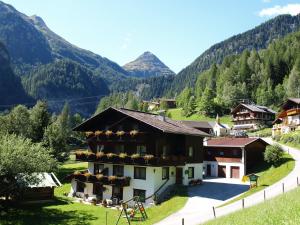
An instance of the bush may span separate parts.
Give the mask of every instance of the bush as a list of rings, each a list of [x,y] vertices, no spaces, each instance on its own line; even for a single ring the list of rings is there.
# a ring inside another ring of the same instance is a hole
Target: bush
[[[265,151],[264,154],[264,160],[269,163],[270,163],[275,166],[277,166],[280,162],[283,156],[283,149],[278,145],[270,145],[272,146],[267,146]]]

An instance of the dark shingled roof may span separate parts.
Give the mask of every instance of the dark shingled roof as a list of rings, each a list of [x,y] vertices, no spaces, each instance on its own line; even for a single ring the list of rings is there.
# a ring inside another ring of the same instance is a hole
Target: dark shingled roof
[[[256,105],[252,104],[248,104],[240,103],[237,107],[232,110],[232,112],[234,112],[241,106],[243,106],[247,108],[251,111],[253,112],[257,112],[268,113],[275,114],[277,113],[273,110],[269,108],[268,108],[265,106]]]
[[[189,127],[180,121],[175,121],[167,117],[164,117],[160,115],[132,110],[121,108],[117,108],[111,107],[92,117],[81,124],[75,128],[73,129],[75,130],[79,130],[83,131],[80,127],[85,127],[85,123],[90,123],[94,121],[97,121],[101,116],[101,114],[108,110],[112,110],[116,111],[133,118],[141,122],[149,125],[155,128],[160,130],[165,133],[170,133],[195,136],[207,137],[211,135],[193,128]]]
[[[288,98],[288,100],[289,100],[296,103],[296,104],[300,104],[300,98]]]
[[[195,128],[207,128],[211,129],[213,128],[209,122],[205,121],[181,121],[181,122],[190,127]]]
[[[256,141],[259,141],[264,143],[267,144],[265,141],[260,138],[218,138],[214,139],[211,139],[207,141],[207,147],[217,147],[215,146],[222,147],[244,147]]]

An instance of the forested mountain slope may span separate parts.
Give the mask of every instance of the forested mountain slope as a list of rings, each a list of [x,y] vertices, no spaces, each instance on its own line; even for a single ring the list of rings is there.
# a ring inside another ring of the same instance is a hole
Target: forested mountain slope
[[[257,50],[266,48],[272,41],[279,38],[284,36],[289,33],[299,30],[300,26],[300,15],[295,16],[287,15],[281,15],[264,23],[250,30],[238,35],[236,35],[226,40],[214,45],[207,50],[198,57],[195,61],[178,73],[173,81],[168,88],[170,90],[165,90],[165,93],[172,93],[173,95],[183,90],[187,86],[193,86],[196,80],[198,74],[209,68],[214,63],[218,64],[222,63],[225,57],[229,55],[234,55],[239,54],[245,50]]]
[[[206,71],[198,75],[196,83],[193,88],[185,88],[177,98],[179,105],[186,109],[190,109],[196,112],[212,115],[227,113],[242,99],[247,99],[261,105],[268,106],[277,109],[282,102],[288,97],[300,97],[300,32],[295,32],[273,42],[265,49],[259,51],[253,50],[251,51],[245,50],[239,55],[226,57],[220,65],[214,64]]]
[[[10,105],[25,102],[31,102],[34,100],[27,96],[27,95],[22,86],[20,78],[15,75],[12,70],[10,66],[10,58],[8,52],[3,44],[0,41],[0,97],[0,110],[1,110],[5,109],[3,105]]]

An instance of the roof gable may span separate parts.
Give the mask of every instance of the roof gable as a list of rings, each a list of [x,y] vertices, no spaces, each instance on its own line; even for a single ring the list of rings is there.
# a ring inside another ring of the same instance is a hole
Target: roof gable
[[[207,147],[245,147],[250,144],[257,141],[262,142],[267,144],[263,139],[259,138],[216,138],[207,141]]]
[[[142,123],[146,124],[152,127],[165,133],[170,133],[195,136],[200,136],[204,137],[206,136],[210,136],[209,134],[187,126],[181,122],[172,120],[170,118],[161,116],[156,114],[148,113],[132,110],[121,108],[119,109],[111,107],[101,112],[87,120],[78,126],[73,129],[76,131],[85,131],[96,130],[95,124],[102,118],[105,114],[113,112],[117,112],[123,115],[133,118],[138,121]]]

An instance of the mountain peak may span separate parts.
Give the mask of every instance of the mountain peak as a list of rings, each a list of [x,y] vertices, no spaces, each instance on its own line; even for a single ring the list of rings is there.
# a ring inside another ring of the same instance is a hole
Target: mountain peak
[[[135,60],[124,65],[123,68],[133,76],[138,77],[143,77],[162,76],[175,75],[175,73],[168,68],[160,59],[151,52],[150,51],[146,51],[136,59]]]
[[[47,27],[46,24],[42,18],[36,15],[32,15],[30,18],[34,24],[40,27]]]

